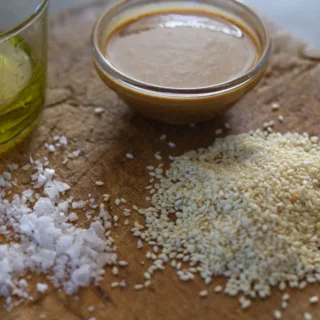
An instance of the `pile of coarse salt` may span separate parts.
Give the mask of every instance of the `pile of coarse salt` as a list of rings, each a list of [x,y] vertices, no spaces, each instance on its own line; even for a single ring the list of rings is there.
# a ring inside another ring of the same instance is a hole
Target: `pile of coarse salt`
[[[71,188],[66,184],[54,179],[54,170],[44,167],[42,163],[31,159],[31,164],[28,164],[21,169],[30,173],[32,188],[23,191],[20,195],[13,192],[18,183],[13,177],[17,172],[4,172],[0,177],[0,236],[3,240],[0,245],[0,296],[7,297],[7,302],[10,306],[13,296],[25,299],[30,299],[26,274],[29,271],[46,274],[50,282],[56,287],[61,287],[68,294],[74,294],[79,287],[88,286],[92,281],[99,282],[102,278],[101,270],[106,264],[111,265],[115,264],[117,259],[113,242],[105,236],[105,229],[111,226],[107,212],[101,207],[97,218],[93,221],[88,229],[81,228],[72,223],[72,214],[68,215],[69,210],[78,206],[78,202],[72,202],[72,198],[64,200],[64,193]],[[11,165],[10,170],[15,171],[19,169],[17,165]],[[44,288],[45,284],[37,287]]]
[[[194,274],[199,273],[207,284],[216,276],[225,276],[228,280],[223,292],[232,296],[242,293],[248,298],[265,297],[271,295],[271,287],[278,285],[282,291],[287,286],[298,287],[302,284],[320,281],[320,147],[318,137],[310,137],[306,134],[290,133],[285,134],[275,133],[271,134],[259,131],[218,139],[210,147],[192,151],[175,158],[168,170],[164,172],[161,166],[152,170],[150,174],[154,183],[146,188],[150,190],[152,207],[139,212],[145,215],[145,226],[135,225],[132,231],[136,237],[140,237],[153,246],[154,252],[146,254],[159,266],[168,261],[175,268],[180,279],[186,281],[194,279]],[[148,279],[156,268],[153,264],[148,271]],[[243,298],[244,308],[250,305],[250,300]]]

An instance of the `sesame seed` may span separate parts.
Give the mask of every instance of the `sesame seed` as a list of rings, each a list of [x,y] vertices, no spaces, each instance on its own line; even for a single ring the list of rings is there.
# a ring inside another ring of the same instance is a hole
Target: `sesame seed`
[[[282,300],[285,301],[291,300],[290,299],[290,295],[287,293],[286,293],[282,296]]]
[[[244,299],[245,300],[241,301],[240,306],[241,304],[241,309],[248,309],[251,305],[252,304],[250,300]]]
[[[140,284],[136,284],[134,287],[136,291],[137,289],[137,291],[143,289],[144,287],[144,285]]]
[[[94,109],[95,114],[99,114],[98,115],[103,113],[103,112],[106,110],[100,107],[98,107]]]
[[[162,134],[160,137],[160,140],[166,140],[167,137],[166,134]]]
[[[272,111],[276,111],[279,110],[280,106],[279,103],[272,103],[271,107],[272,109]]]
[[[94,183],[98,186],[103,186],[104,184],[105,183],[101,181],[97,181]]]
[[[208,295],[208,291],[207,290],[203,290],[199,292],[199,296],[202,297],[207,297]]]
[[[112,282],[111,284],[111,288],[115,288],[119,286],[119,283],[117,282]]]
[[[119,273],[119,271],[117,267],[115,265],[112,269],[112,271],[113,275],[117,276]]]
[[[88,312],[93,312],[95,309],[95,307],[93,306],[89,306],[88,308]]]
[[[304,313],[304,320],[312,320],[313,318],[311,314],[309,313]]]
[[[128,262],[126,261],[119,261],[118,264],[119,266],[124,267],[128,266]]]
[[[223,291],[223,287],[221,286],[216,286],[214,290],[216,293],[219,293]]]
[[[126,156],[126,158],[130,159],[134,159],[134,157],[131,153],[127,153]]]
[[[151,283],[150,279],[149,281],[148,279],[146,282],[145,280],[144,287],[146,288],[150,287]]]
[[[282,301],[281,306],[283,310],[287,309],[288,305],[288,302],[286,301]]]
[[[217,129],[215,132],[216,135],[221,135],[223,131],[222,129]]]
[[[280,122],[284,122],[284,118],[281,114],[278,118],[278,119]]]
[[[275,311],[274,312],[274,318],[278,320],[281,319],[282,315],[281,311],[277,310]]]
[[[169,141],[168,146],[172,148],[176,147],[176,144],[172,142],[170,142]]]
[[[312,296],[309,300],[309,301],[311,304],[315,304],[318,303],[319,299],[319,297],[317,296]]]
[[[98,269],[98,274],[101,275],[105,275],[105,270],[104,269],[100,269],[99,271]]]
[[[144,273],[144,278],[147,280],[149,280],[151,277],[149,273],[147,272]]]

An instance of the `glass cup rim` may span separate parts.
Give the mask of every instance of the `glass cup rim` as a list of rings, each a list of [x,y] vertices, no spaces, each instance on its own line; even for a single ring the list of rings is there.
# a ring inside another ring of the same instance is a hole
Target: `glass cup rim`
[[[214,93],[218,93],[239,87],[253,79],[263,68],[267,62],[271,53],[272,45],[272,41],[267,27],[264,21],[256,12],[246,5],[236,0],[227,0],[241,7],[256,19],[259,23],[265,40],[265,44],[262,48],[259,60],[244,74],[223,83],[210,86],[195,88],[178,88],[159,86],[137,80],[125,74],[112,65],[109,60],[105,58],[100,47],[99,40],[99,34],[100,28],[105,19],[106,15],[120,7],[127,2],[122,0],[107,8],[98,19],[93,28],[91,39],[93,55],[95,60],[99,67],[116,81],[121,83],[123,85],[140,90],[154,93],[167,95],[167,94],[188,96],[199,95],[210,95]]]
[[[40,0],[39,3],[35,9],[33,13],[24,20],[18,24],[11,28],[1,33],[0,34],[0,42],[6,41],[7,40],[13,37],[25,29],[33,23],[35,19],[45,11],[48,6],[49,2],[49,0]]]

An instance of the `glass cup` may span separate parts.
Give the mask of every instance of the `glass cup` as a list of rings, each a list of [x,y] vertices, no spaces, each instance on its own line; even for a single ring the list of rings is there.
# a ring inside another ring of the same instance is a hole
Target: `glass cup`
[[[47,32],[48,6],[49,0],[30,0],[26,1],[16,0],[0,1],[0,153],[7,150],[27,136],[37,124],[43,109],[45,101],[47,59]]]

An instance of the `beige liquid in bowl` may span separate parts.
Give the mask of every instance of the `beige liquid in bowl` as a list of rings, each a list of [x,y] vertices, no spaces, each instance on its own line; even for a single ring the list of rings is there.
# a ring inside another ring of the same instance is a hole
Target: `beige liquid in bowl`
[[[105,54],[114,67],[126,75],[136,80],[159,86],[177,88],[195,88],[211,86],[230,81],[246,73],[256,62],[258,58],[258,48],[251,36],[242,28],[229,19],[217,15],[204,12],[182,12],[153,13],[129,21],[118,28],[108,37]]]

